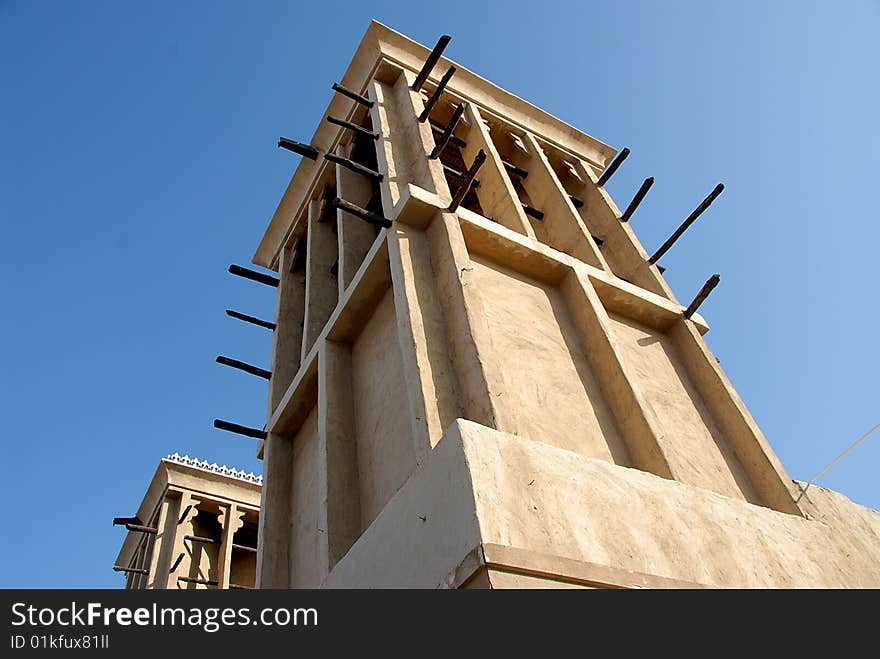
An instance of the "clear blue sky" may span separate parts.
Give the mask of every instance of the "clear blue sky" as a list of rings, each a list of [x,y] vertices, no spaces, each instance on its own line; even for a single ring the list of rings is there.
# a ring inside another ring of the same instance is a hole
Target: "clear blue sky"
[[[2,494],[7,519],[0,543],[0,587],[120,587],[123,578],[110,569],[124,534],[110,519],[134,511],[161,456],[174,451],[259,471],[252,441],[211,428],[215,416],[261,427],[266,408],[264,383],[213,363],[221,353],[266,366],[270,355],[270,333],[224,317],[227,306],[270,318],[274,303],[272,290],[225,274],[229,262],[248,263],[298,159],[274,146],[279,135],[308,140],[371,17],[430,46],[442,32],[453,35],[447,56],[613,146],[634,152],[608,188],[623,205],[647,175],[658,181],[632,221],[647,249],[656,247],[719,180],[728,186],[721,198],[665,259],[667,278],[681,299],[689,299],[712,272],[721,272],[723,282],[701,309],[713,328],[706,339],[792,476],[806,480],[880,419],[877,266],[880,220],[878,216],[880,3],[866,0],[845,2],[443,2],[33,2],[0,0],[0,157],[2,414]],[[865,444],[819,482],[880,509],[880,437]]]

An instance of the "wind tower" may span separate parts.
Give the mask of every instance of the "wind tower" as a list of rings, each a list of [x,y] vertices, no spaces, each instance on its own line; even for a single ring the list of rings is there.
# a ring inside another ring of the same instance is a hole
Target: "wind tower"
[[[681,304],[665,281],[659,259],[722,191],[719,184],[658,250],[646,252],[628,222],[653,182],[649,178],[622,211],[602,187],[626,156],[441,56],[448,37],[431,50],[375,22],[371,24],[308,143],[281,137],[278,145],[302,157],[252,260],[277,272],[277,278],[233,265],[232,272],[278,288],[275,323],[231,311],[231,315],[273,330],[272,362],[269,371],[221,357],[222,362],[269,379],[268,417],[264,430],[217,421],[218,427],[260,438],[258,453],[265,462],[258,563],[259,587],[794,586],[880,585],[880,515],[827,490],[811,489],[806,498],[784,469],[702,338],[709,326],[695,310],[719,279],[714,275],[690,304]]]
[[[252,589],[255,582],[261,478],[252,473],[173,453],[162,459],[134,516],[113,518],[113,524],[124,526],[127,532],[112,569],[126,576],[126,589]]]

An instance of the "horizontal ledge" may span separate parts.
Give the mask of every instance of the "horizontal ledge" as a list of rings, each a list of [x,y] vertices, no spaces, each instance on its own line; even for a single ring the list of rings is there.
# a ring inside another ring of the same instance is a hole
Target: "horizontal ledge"
[[[502,571],[577,584],[589,587],[626,589],[652,589],[669,588],[678,589],[709,588],[706,584],[675,579],[644,573],[635,572],[570,558],[503,545],[484,543],[482,547],[484,565],[488,568]]]

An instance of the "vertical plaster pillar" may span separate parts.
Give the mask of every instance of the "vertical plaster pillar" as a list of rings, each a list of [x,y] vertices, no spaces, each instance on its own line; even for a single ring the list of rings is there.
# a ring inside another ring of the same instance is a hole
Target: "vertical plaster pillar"
[[[233,502],[228,506],[222,507],[218,517],[222,531],[218,562],[218,589],[229,589],[234,535],[243,525],[245,513]]]
[[[197,505],[198,501],[188,492],[182,491],[178,500],[178,505],[175,513],[177,517],[171,555],[171,566],[177,565],[174,570],[169,569],[164,588],[178,588],[177,577],[186,575],[189,569],[192,556],[188,549],[184,536],[193,532],[193,521],[198,513]],[[185,556],[178,563],[178,558],[182,552]]]
[[[160,588],[167,578],[168,565],[167,561],[168,547],[173,544],[176,524],[170,523],[169,510],[173,510],[173,506],[166,493],[159,506],[155,527],[158,531],[157,535],[151,537],[150,542],[151,549],[147,566],[149,572],[146,576],[146,588]],[[163,574],[159,575],[161,570]]]

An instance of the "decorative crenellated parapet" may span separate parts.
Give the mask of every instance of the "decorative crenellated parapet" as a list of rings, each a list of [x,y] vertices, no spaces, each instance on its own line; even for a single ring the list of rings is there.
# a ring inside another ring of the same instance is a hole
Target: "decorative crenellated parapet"
[[[181,456],[176,452],[165,457],[166,460],[179,464],[192,467],[213,473],[241,480],[258,485],[262,484],[262,475],[256,474],[214,463],[209,463],[205,460],[200,460],[197,458],[192,458],[187,455]]]

